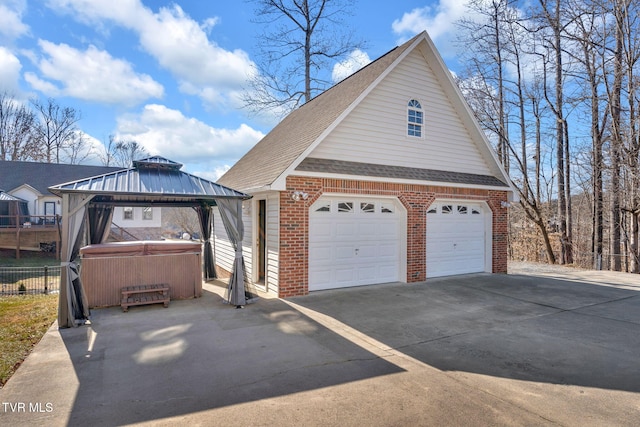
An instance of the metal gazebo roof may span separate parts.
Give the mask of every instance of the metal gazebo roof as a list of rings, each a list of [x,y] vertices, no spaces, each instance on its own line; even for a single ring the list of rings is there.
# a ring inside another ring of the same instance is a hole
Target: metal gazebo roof
[[[87,193],[95,195],[94,202],[109,202],[146,203],[150,202],[167,204],[204,203],[214,204],[215,199],[249,199],[251,196],[185,172],[181,171],[182,164],[167,159],[159,156],[155,156],[133,162],[133,166],[130,168],[49,187],[49,191],[57,195],[64,193]]]
[[[82,237],[82,229],[86,230],[90,241],[100,243],[104,238],[106,227],[111,220],[112,206],[154,205],[193,206],[197,208],[205,240],[204,247],[205,269],[214,273],[211,277],[215,277],[210,231],[211,231],[212,206],[218,205],[225,228],[236,249],[236,255],[228,286],[228,303],[241,307],[248,302],[244,284],[246,274],[242,250],[244,227],[242,217],[242,201],[251,198],[251,196],[181,171],[182,164],[157,156],[133,162],[133,167],[49,187],[50,192],[62,197],[61,252],[61,283],[59,300],[58,327],[68,327],[82,325],[89,317],[88,305],[75,260]]]
[[[23,200],[3,191],[4,190],[0,190],[0,201],[20,202],[28,203],[26,202],[28,201]]]

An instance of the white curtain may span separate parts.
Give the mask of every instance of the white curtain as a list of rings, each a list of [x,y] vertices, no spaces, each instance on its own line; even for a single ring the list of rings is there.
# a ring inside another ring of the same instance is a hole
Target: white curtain
[[[61,267],[61,276],[60,297],[58,315],[58,325],[62,328],[77,326],[84,323],[89,317],[88,302],[81,283],[77,265],[74,261],[78,256],[82,235],[81,231],[84,225],[86,206],[94,195],[63,194],[63,212]]]

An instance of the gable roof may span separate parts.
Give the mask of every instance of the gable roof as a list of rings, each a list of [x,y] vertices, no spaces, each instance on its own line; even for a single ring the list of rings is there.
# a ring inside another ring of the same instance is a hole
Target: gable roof
[[[286,175],[300,171],[394,178],[434,182],[455,183],[506,188],[510,189],[509,177],[499,163],[493,150],[445,65],[425,31],[400,46],[395,48],[292,112],[232,167],[218,182],[247,191],[263,188],[282,189]],[[367,164],[353,164],[357,169],[350,169],[336,163],[332,168],[329,161],[320,162],[307,157],[311,152],[360,102],[369,93],[412,51],[418,47],[429,63],[466,127],[492,172],[492,176],[453,173],[433,170],[405,170],[382,168]],[[370,173],[358,173],[357,170]]]
[[[243,190],[265,186],[271,184],[323,134],[358,98],[419,36],[419,35],[404,44],[395,48],[335,85],[292,112],[287,116],[217,181]]]
[[[6,191],[12,191],[25,184],[31,187],[43,195],[53,195],[47,188],[53,185],[123,169],[119,167],[113,167],[48,163],[13,161],[0,161],[0,187]]]

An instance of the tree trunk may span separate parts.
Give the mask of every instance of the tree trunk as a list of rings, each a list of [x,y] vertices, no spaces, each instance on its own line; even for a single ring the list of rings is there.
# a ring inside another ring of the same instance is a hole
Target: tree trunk
[[[621,208],[620,193],[622,134],[621,123],[621,94],[623,75],[623,36],[622,29],[624,12],[618,2],[615,2],[614,13],[616,23],[615,36],[614,67],[613,86],[611,96],[612,137],[611,146],[611,226],[610,224],[611,266],[614,271],[621,271]]]

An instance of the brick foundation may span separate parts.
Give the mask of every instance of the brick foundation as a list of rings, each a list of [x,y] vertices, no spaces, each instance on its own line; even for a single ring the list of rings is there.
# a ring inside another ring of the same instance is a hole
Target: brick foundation
[[[493,191],[476,189],[376,182],[291,176],[287,178],[287,191],[280,192],[280,212],[279,297],[288,297],[308,294],[308,261],[309,207],[324,193],[333,193],[397,197],[407,211],[407,282],[418,282],[426,279],[426,213],[430,204],[436,199],[445,198],[484,201],[488,204],[492,212],[493,240],[492,247],[493,273],[507,273],[507,228],[508,214],[501,202],[507,202],[507,191]],[[291,191],[302,191],[310,195],[306,200],[293,201],[290,197]]]

